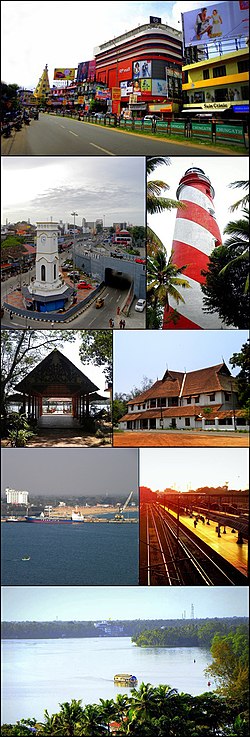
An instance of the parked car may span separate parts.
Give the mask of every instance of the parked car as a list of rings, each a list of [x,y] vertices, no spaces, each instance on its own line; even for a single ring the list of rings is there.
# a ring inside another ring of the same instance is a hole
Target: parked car
[[[144,120],[160,120],[162,119],[158,116],[153,114],[149,115],[144,116]]]
[[[79,282],[77,286],[77,289],[91,289],[93,288],[91,284],[87,284],[86,282]]]
[[[144,299],[139,299],[136,304],[135,307],[135,311],[143,312],[146,306],[146,300]]]
[[[146,259],[136,258],[135,257],[135,262],[137,263],[146,264]]]
[[[110,252],[110,256],[116,258],[118,258],[122,259],[123,258],[123,254],[118,252]]]

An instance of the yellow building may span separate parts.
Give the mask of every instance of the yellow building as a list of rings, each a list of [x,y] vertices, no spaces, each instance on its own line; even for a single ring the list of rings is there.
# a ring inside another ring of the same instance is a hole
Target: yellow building
[[[249,54],[248,47],[240,50],[187,65],[183,67],[183,83],[182,87],[184,100],[183,111],[198,112],[214,112],[216,111],[221,112],[230,109],[234,112],[243,113],[247,113],[249,109]]]

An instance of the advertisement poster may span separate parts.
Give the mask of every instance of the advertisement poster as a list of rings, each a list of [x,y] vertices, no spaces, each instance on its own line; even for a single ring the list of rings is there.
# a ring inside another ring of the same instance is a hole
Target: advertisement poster
[[[166,80],[162,79],[153,79],[152,82],[152,94],[154,95],[163,96],[167,96],[168,91],[167,88],[167,84]]]
[[[248,36],[249,10],[249,3],[236,1],[233,0],[229,2],[216,3],[210,6],[192,10],[182,14],[183,31],[184,39],[184,47],[208,43],[214,40],[224,40],[241,36]]]
[[[124,81],[120,83],[121,95],[121,97],[125,97],[131,95],[129,94],[133,93],[133,82],[129,81]]]
[[[88,76],[89,61],[84,61],[78,65],[77,74],[77,82],[81,82],[87,80]]]
[[[139,61],[135,61],[133,64],[133,79],[152,78],[151,67],[152,66],[151,61],[143,60]]]
[[[75,77],[75,68],[56,68],[54,71],[54,80],[67,80],[74,81]]]
[[[152,90],[152,80],[150,79],[143,79],[140,82],[141,93],[146,93],[151,94]]]

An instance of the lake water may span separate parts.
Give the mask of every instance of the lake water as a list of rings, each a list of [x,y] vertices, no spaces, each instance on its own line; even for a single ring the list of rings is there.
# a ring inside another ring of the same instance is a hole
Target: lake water
[[[212,660],[209,651],[199,648],[174,648],[170,649],[152,648],[140,648],[131,643],[131,639],[127,637],[117,638],[97,638],[30,640],[2,640],[2,723],[12,723],[21,718],[35,717],[42,721],[45,707],[51,713],[58,711],[59,703],[73,699],[82,699],[83,705],[90,703],[98,703],[100,698],[107,699],[115,698],[118,693],[130,693],[130,689],[114,686],[113,678],[116,673],[128,672],[137,676],[139,686],[142,682],[154,685],[167,684],[194,696],[214,688],[212,682],[210,689],[206,685],[208,680],[204,675],[204,669]]]
[[[97,523],[61,524],[31,524],[25,523],[2,523],[1,527],[2,535],[2,585],[138,585],[138,523],[121,524]],[[30,561],[22,561],[23,556],[30,556]]]

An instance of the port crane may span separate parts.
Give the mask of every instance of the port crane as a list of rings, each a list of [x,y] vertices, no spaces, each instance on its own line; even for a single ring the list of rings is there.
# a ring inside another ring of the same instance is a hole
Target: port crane
[[[124,504],[122,505],[119,504],[118,507],[118,512],[115,516],[115,519],[118,520],[123,520],[124,518],[122,513],[124,512],[130,501],[132,497],[133,493],[133,491],[131,491],[128,496]]]

